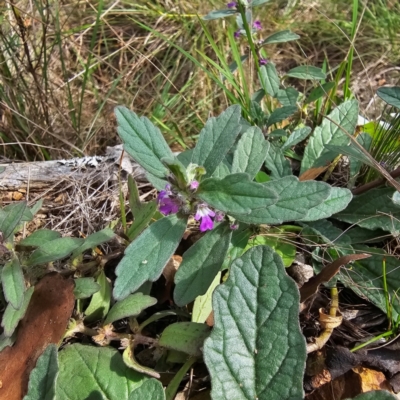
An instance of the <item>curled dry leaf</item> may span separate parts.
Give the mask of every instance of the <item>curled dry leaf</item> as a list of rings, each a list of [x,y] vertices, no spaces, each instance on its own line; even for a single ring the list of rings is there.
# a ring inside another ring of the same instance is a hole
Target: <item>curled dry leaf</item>
[[[327,266],[317,275],[312,278],[306,283],[303,286],[300,290],[301,302],[303,302],[316,293],[318,289],[320,284],[327,282],[339,271],[340,267],[344,266],[352,261],[354,261],[371,257],[371,254],[362,253],[360,254],[356,254],[346,255],[339,258]]]
[[[38,358],[50,343],[58,344],[62,338],[73,310],[75,298],[73,294],[74,286],[73,280],[64,278],[59,274],[53,273],[45,276],[36,286],[27,311],[18,328],[18,333],[16,341],[13,347],[8,347],[0,353],[0,399],[19,400],[26,394],[30,372],[34,368]]]

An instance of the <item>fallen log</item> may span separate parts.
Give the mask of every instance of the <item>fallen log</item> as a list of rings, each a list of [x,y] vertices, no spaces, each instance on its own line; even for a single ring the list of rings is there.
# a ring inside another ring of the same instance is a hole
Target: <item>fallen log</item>
[[[3,206],[11,202],[26,200],[30,206],[43,198],[43,204],[39,214],[46,222],[40,224],[40,228],[44,224],[47,228],[74,231],[78,228],[85,232],[93,232],[106,222],[119,217],[120,195],[121,189],[126,201],[127,195],[127,175],[132,175],[138,185],[142,189],[143,199],[147,198],[152,189],[145,176],[145,172],[127,153],[122,151],[122,144],[114,147],[108,147],[105,155],[70,159],[38,162],[6,163],[0,165],[0,196]],[[79,227],[71,227],[79,223]]]

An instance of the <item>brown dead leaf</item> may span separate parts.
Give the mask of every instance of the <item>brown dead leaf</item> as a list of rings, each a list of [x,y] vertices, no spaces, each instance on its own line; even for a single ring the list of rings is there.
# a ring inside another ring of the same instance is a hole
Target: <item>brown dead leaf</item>
[[[343,266],[349,263],[349,262],[366,258],[371,257],[371,254],[360,253],[362,254],[354,254],[343,256],[339,258],[327,266],[317,275],[313,277],[300,288],[301,303],[303,302],[317,292],[319,285],[330,280],[339,270]]]
[[[173,255],[168,262],[165,267],[162,273],[165,278],[166,282],[166,285],[173,283],[175,274],[180,265],[182,261],[182,257],[178,255]]]
[[[323,166],[321,167],[311,168],[306,171],[302,174],[300,175],[299,180],[300,181],[314,180],[317,177],[321,174],[326,171],[329,166]]]
[[[335,400],[339,400],[353,398],[360,394],[375,390],[385,390],[392,392],[390,386],[382,372],[377,371],[361,367],[356,367],[347,372],[347,373],[328,383],[320,387],[306,397],[307,400],[331,400],[333,393]]]
[[[34,367],[38,358],[50,343],[58,344],[62,338],[73,310],[75,300],[73,293],[74,285],[73,280],[64,278],[59,274],[53,273],[45,276],[36,286],[29,305],[26,315],[19,324],[17,338],[13,347],[8,347],[0,353],[0,398],[10,400],[21,400],[26,393],[29,379],[29,374]]]

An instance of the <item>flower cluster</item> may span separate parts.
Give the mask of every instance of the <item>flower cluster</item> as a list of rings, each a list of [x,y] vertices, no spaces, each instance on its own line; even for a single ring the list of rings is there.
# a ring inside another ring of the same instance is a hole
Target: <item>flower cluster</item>
[[[161,213],[165,215],[174,214],[184,209],[185,203],[185,199],[184,195],[177,193],[173,191],[170,184],[167,184],[164,190],[161,190],[158,195],[157,202]],[[222,212],[212,210],[206,203],[200,203],[194,202],[196,211],[194,217],[196,221],[200,221],[200,231],[203,232],[214,228],[214,220],[217,222],[221,222],[225,216]],[[195,191],[199,185],[198,181],[193,180],[188,186],[191,191]]]
[[[161,190],[158,195],[157,201],[159,206],[159,210],[162,214],[166,215],[173,214],[178,212],[181,206],[181,202],[179,198],[173,193],[171,189],[171,185],[167,184],[165,190]]]

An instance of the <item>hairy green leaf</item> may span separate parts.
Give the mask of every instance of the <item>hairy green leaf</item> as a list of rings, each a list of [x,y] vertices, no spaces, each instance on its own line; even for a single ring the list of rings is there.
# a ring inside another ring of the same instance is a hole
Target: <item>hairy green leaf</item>
[[[143,382],[143,384],[132,392],[127,400],[143,400],[147,399],[156,400],[165,400],[165,395],[164,391],[163,386],[157,379],[152,378]]]
[[[104,319],[108,312],[110,307],[111,297],[111,284],[108,280],[103,270],[102,270],[96,280],[96,283],[100,286],[100,290],[93,294],[92,298],[89,305],[85,311],[85,320],[92,321],[98,319]]]
[[[215,290],[213,302],[215,326],[210,336],[205,342],[204,357],[212,378],[212,398],[217,399],[233,399],[264,400],[299,399],[303,398],[303,373],[305,365],[306,351],[305,341],[300,329],[298,318],[299,302],[299,294],[296,284],[286,274],[280,257],[268,247],[258,246],[251,249],[233,263],[229,277],[225,284],[221,285]]]
[[[393,86],[395,87],[384,87],[378,88],[377,93],[378,96],[388,104],[395,107],[400,109],[400,87],[399,87]]]
[[[80,238],[65,237],[63,238],[55,239],[42,245],[34,251],[26,263],[27,266],[33,266],[58,260],[62,259],[70,255],[77,248],[81,246],[84,240]]]
[[[103,399],[118,400],[127,399],[132,391],[139,387],[145,380],[142,374],[136,372],[129,368],[123,363],[122,358],[118,351],[110,347],[99,347],[77,344],[73,344],[65,347],[59,354],[59,374],[56,385],[56,399],[80,400],[92,398],[95,399]]]
[[[395,321],[400,314],[400,302],[397,296],[398,290],[400,286],[400,275],[399,264],[397,260],[386,253],[381,249],[359,245],[354,247],[354,250],[349,246],[341,251],[345,254],[352,254],[356,252],[371,253],[372,257],[356,261],[346,269],[342,268],[337,276],[345,286],[350,288],[359,296],[366,299],[374,304],[386,313],[386,302],[382,276],[383,270],[383,260],[386,259],[386,274],[388,294],[392,299],[392,316]]]
[[[291,133],[287,140],[281,147],[281,151],[283,151],[290,148],[290,147],[294,146],[307,138],[311,131],[311,128],[306,126],[307,127],[300,128]]]
[[[61,235],[59,232],[50,230],[48,229],[41,229],[34,232],[24,239],[19,242],[18,245],[23,246],[41,247],[44,243],[57,239],[61,237]]]
[[[32,371],[29,378],[28,391],[27,395],[24,398],[24,400],[55,400],[55,386],[58,373],[58,350],[56,345],[50,344],[41,355],[38,359],[35,367]]]
[[[119,106],[114,109],[118,125],[118,133],[124,144],[124,148],[146,171],[159,178],[164,178],[168,173],[167,169],[160,160],[164,157],[174,157],[169,147],[159,129],[154,126],[148,118],[144,117],[139,118],[134,112],[122,106]]]
[[[83,278],[79,278],[75,279],[74,283],[75,283],[74,291],[74,295],[76,299],[82,299],[87,298],[91,296],[100,290],[100,285],[99,285],[95,282],[93,277],[87,277]]]
[[[25,286],[23,271],[19,262],[18,258],[14,257],[14,258],[6,263],[3,268],[1,272],[1,280],[3,288],[4,295],[6,300],[12,305],[14,309],[19,309],[21,306],[24,298]]]
[[[288,118],[294,114],[297,110],[297,106],[294,106],[290,105],[288,106],[284,106],[280,108],[275,109],[271,114],[268,119],[267,127],[271,126],[280,122]]]
[[[355,196],[346,209],[334,215],[334,218],[353,224],[357,224],[361,227],[373,230],[378,228],[392,232],[400,232],[400,207],[395,205],[392,201],[391,198],[394,192],[393,188],[387,187],[385,188],[376,188],[357,196]]]
[[[277,179],[282,178],[286,176],[292,175],[292,169],[289,161],[285,158],[283,153],[281,149],[273,144],[271,144],[269,149],[265,160],[265,164],[266,168],[270,171],[270,175],[271,179]]]
[[[105,325],[127,317],[139,315],[143,310],[157,303],[157,299],[140,293],[135,293],[116,303],[114,305],[109,312],[104,322]]]
[[[1,325],[4,329],[4,336],[10,337],[14,332],[19,322],[24,316],[29,305],[30,300],[34,291],[34,287],[29,287],[24,293],[24,298],[22,303],[19,309],[15,309],[9,302],[4,312],[2,320]]]
[[[232,105],[217,117],[213,117],[208,120],[201,132],[197,143],[192,155],[192,163],[202,166],[206,169],[206,177],[210,177],[214,172],[218,165],[222,162],[229,150],[233,145],[241,129],[239,122],[241,117],[241,109],[239,105]]]
[[[310,208],[314,207],[326,200],[330,193],[331,189],[329,185],[323,182],[311,181],[300,182],[295,176],[288,176],[283,178],[265,183],[264,186],[271,189],[278,194],[278,201],[270,206],[253,210],[250,214],[245,215],[235,214],[230,214],[240,221],[255,224],[279,224],[285,221],[294,221],[302,218],[306,216]]]
[[[139,210],[133,211],[134,220],[127,232],[127,235],[132,242],[146,227],[150,222],[157,208],[157,204],[155,200],[142,204]]]
[[[306,216],[300,219],[302,221],[314,221],[322,219],[327,218],[345,209],[348,205],[353,197],[351,191],[345,188],[332,187],[328,198],[318,205],[314,207],[309,210]]]
[[[19,223],[27,207],[26,202],[18,202],[16,203],[12,203],[3,208],[0,212],[0,232],[2,232],[5,240],[9,238],[13,233],[15,229]]]
[[[210,328],[204,324],[192,322],[178,322],[170,325],[163,331],[159,340],[159,345],[167,348],[183,352],[193,356],[201,356],[202,352],[201,351],[205,339],[209,336]]]
[[[238,12],[237,11],[232,9],[225,9],[221,10],[216,10],[212,11],[205,16],[204,15],[203,20],[212,20],[219,19],[234,15]]]
[[[300,36],[288,30],[282,30],[284,31],[277,32],[267,37],[261,44],[261,46],[268,44],[279,43],[287,42],[290,41],[297,40],[301,37]]]
[[[293,244],[285,242],[284,239],[280,240],[280,235],[282,238],[282,234],[280,229],[271,227],[268,232],[268,235],[258,235],[250,239],[244,251],[246,251],[253,247],[262,245],[270,247],[280,256],[282,260],[285,267],[289,267],[293,262],[295,258],[296,254],[296,248]],[[276,234],[276,236],[273,235]]]
[[[209,178],[200,183],[197,193],[198,197],[218,210],[231,214],[248,214],[253,210],[257,210],[269,206],[277,201],[277,197],[275,192],[261,184],[256,183],[249,180],[249,175],[242,173],[229,175],[222,179]]]
[[[277,100],[283,105],[281,106],[296,106],[296,103],[300,93],[294,88],[293,87],[289,87],[285,89],[280,89],[277,91],[276,96]],[[297,110],[297,106],[296,108],[295,112]]]
[[[126,248],[124,257],[120,262],[116,270],[117,277],[114,288],[114,296],[118,301],[124,298],[141,286],[144,282],[157,280],[165,266],[177,247],[185,231],[187,220],[186,218],[181,218],[176,215],[170,215],[170,216],[162,218],[151,225],[133,242]]]
[[[270,96],[274,97],[277,93],[279,89],[280,85],[280,79],[277,72],[275,65],[270,61],[268,64],[260,67],[260,73],[259,78],[262,83],[263,87]]]
[[[208,232],[184,253],[182,262],[175,275],[174,301],[179,306],[183,306],[193,301],[197,296],[204,295],[217,274],[220,270],[227,252],[231,237],[232,231],[227,223],[222,223],[215,229]]]
[[[324,166],[335,157],[337,153],[327,149],[325,145],[337,145],[346,146],[351,140],[345,132],[348,132],[351,136],[356,128],[358,116],[358,103],[354,99],[341,104],[329,114],[329,119],[325,118],[320,126],[315,129],[307,144],[301,166],[300,174],[312,168]]]
[[[311,92],[305,101],[305,104],[309,104],[323,97],[335,86],[335,82],[326,82],[325,84],[319,85],[311,91]]]
[[[258,127],[252,127],[245,132],[240,139],[236,147],[234,154],[232,168],[232,173],[236,173],[243,172],[249,174],[251,180],[259,171],[267,155],[269,144],[265,139],[261,131]]]
[[[320,68],[312,66],[308,66],[307,65],[303,66],[299,66],[292,69],[287,72],[286,75],[287,76],[300,79],[311,80],[321,80],[326,79],[326,74]]]
[[[111,228],[105,228],[88,236],[84,241],[82,245],[75,249],[72,254],[72,258],[74,258],[81,254],[85,251],[96,247],[114,238],[115,234]]]

